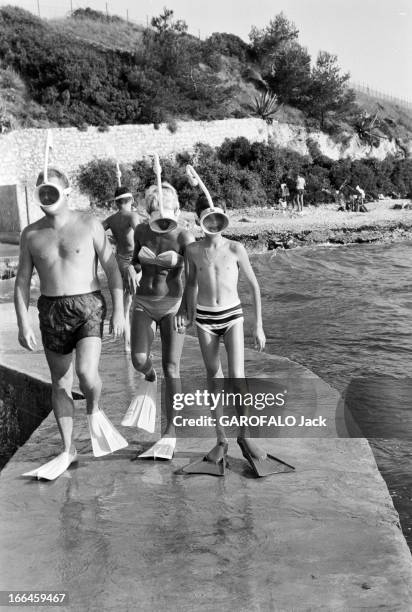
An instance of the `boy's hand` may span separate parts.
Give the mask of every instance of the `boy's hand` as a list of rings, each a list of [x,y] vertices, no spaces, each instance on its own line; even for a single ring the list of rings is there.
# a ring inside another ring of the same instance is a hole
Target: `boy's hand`
[[[36,349],[37,344],[33,330],[29,327],[25,327],[21,329],[19,329],[18,340],[21,346],[22,346],[28,350],[33,351]]]
[[[193,326],[195,320],[196,312],[195,310],[188,310],[186,317],[186,327],[189,328]]]
[[[112,316],[110,320],[109,328],[109,332],[116,338],[123,336],[125,327],[125,320],[123,312],[114,309]]]
[[[255,344],[254,343],[254,348],[258,350],[259,352],[263,351],[265,347],[266,339],[262,326],[256,326],[254,329],[254,333],[253,333]]]
[[[186,318],[186,313],[183,311],[179,311],[174,318],[174,328],[178,333],[183,334],[185,333],[187,325]]]
[[[138,279],[138,275],[133,265],[129,265],[128,269],[127,270],[127,279],[128,291],[132,296],[134,295],[139,284]]]

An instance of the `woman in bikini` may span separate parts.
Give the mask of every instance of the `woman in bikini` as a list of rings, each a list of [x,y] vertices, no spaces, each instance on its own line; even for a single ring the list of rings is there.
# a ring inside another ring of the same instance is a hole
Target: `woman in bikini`
[[[145,204],[150,219],[149,223],[141,223],[136,227],[134,237],[135,244],[132,263],[137,273],[141,272],[141,280],[137,288],[132,308],[131,341],[131,357],[134,368],[144,375],[137,397],[133,401],[121,424],[141,427],[150,431],[154,431],[154,422],[156,395],[156,375],[151,358],[151,348],[157,326],[159,328],[162,346],[162,364],[166,385],[166,410],[167,426],[160,440],[146,452],[138,457],[171,459],[176,445],[171,398],[180,374],[180,361],[185,335],[185,308],[182,303],[183,285],[184,254],[186,246],[194,241],[192,234],[186,230],[177,226],[176,220],[179,213],[179,204],[176,191],[170,184],[162,182],[162,208],[166,219],[159,218],[159,189],[155,184],[147,190],[145,196]],[[169,220],[175,228],[168,232]]]

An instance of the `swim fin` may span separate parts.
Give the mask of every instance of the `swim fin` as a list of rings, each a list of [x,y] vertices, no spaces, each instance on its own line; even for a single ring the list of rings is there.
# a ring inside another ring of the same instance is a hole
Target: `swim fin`
[[[245,438],[238,438],[237,442],[242,451],[243,455],[248,462],[256,477],[264,477],[272,474],[290,472],[295,470],[295,468],[289,464],[267,453],[265,459],[261,459],[254,457],[245,443]]]
[[[209,459],[210,452],[200,460],[197,460],[183,467],[181,471],[188,474],[205,474],[215,476],[224,476],[227,467],[229,467],[227,456],[228,444],[219,443],[217,446],[222,447],[221,455],[217,461]]]
[[[155,431],[156,410],[157,388],[157,380],[153,381],[149,381],[144,379],[139,386],[137,395],[132,401],[121,423],[124,426],[141,428],[151,433]]]
[[[176,446],[176,437],[168,437],[164,436],[159,440],[146,451],[139,455],[136,459],[147,459],[145,458],[158,459],[170,460],[173,458],[174,450]]]
[[[103,456],[128,446],[128,442],[123,437],[115,428],[102,410],[99,410],[87,416],[93,452],[96,457]]]
[[[38,479],[43,479],[51,481],[56,479],[67,470],[70,465],[77,460],[77,452],[74,447],[69,451],[64,451],[56,457],[45,464],[29,472],[22,474],[26,477],[33,477]]]

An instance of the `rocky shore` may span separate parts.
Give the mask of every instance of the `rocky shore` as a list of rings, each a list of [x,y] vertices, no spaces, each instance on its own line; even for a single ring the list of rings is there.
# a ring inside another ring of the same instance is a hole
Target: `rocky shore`
[[[289,249],[299,247],[321,245],[340,245],[370,243],[382,243],[412,240],[412,210],[404,207],[409,201],[387,200],[368,204],[368,213],[342,212],[333,204],[316,207],[306,207],[301,215],[290,211],[284,213],[271,209],[249,209],[229,213],[231,223],[225,235],[229,238],[241,241],[250,253],[260,253],[279,248]],[[190,228],[196,235],[200,235],[199,229],[195,224],[192,212],[184,215]]]
[[[259,233],[235,234],[226,234],[228,238],[242,241],[250,253],[259,253],[280,248],[289,249],[306,246],[325,245],[341,245],[371,243],[384,243],[412,240],[412,222],[409,226],[402,223],[399,223],[385,227],[362,226],[358,228],[327,229],[315,230],[278,232],[267,230]]]

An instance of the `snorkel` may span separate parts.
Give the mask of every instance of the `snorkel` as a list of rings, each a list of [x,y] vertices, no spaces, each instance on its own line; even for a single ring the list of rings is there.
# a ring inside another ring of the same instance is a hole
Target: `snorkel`
[[[122,176],[120,168],[118,161],[116,161],[116,175],[117,179],[118,187],[121,187],[121,176]]]
[[[131,205],[134,201],[133,194],[125,188],[122,188],[121,179],[122,174],[121,173],[120,167],[118,162],[116,162],[116,167],[117,187],[115,191],[114,202],[118,203],[121,206],[126,203]]]
[[[200,225],[205,234],[214,235],[218,234],[228,227],[229,223],[228,217],[223,209],[215,206],[208,190],[197,173],[191,165],[186,165],[186,172],[190,184],[194,187],[199,186],[205,195],[209,205],[209,207],[201,212],[199,219]],[[213,229],[214,225],[217,229]]]
[[[34,197],[36,202],[44,212],[54,213],[58,210],[65,198],[72,190],[68,187],[63,189],[60,185],[50,181],[48,176],[49,156],[50,149],[53,149],[52,134],[48,129],[47,134],[43,175],[43,182],[35,188]]]
[[[177,225],[176,215],[175,215],[174,211],[168,210],[165,212],[163,200],[163,192],[161,178],[161,168],[158,154],[156,152],[153,156],[154,160],[154,164],[153,168],[156,176],[158,206],[158,210],[153,211],[150,215],[149,225],[153,232],[162,234],[163,233],[168,233],[176,229]]]

